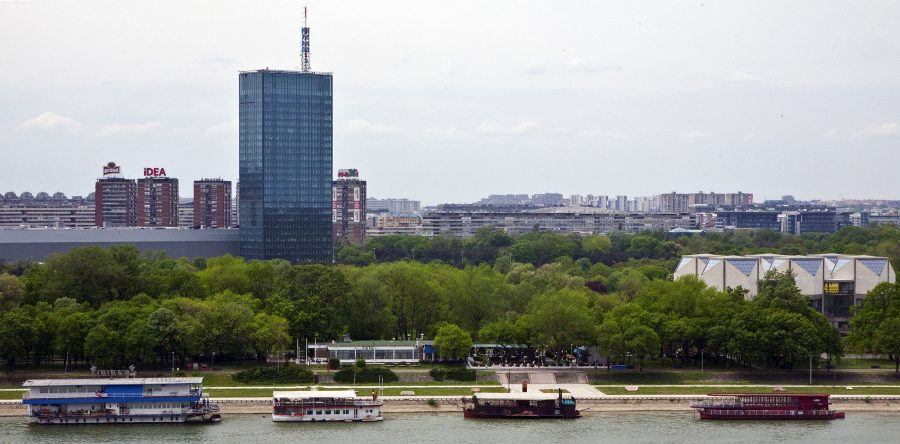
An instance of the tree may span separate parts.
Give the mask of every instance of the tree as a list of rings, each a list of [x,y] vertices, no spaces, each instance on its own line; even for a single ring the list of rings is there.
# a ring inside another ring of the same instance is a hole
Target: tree
[[[354,339],[388,339],[396,336],[396,327],[397,321],[391,310],[391,296],[379,277],[375,267],[353,268],[348,267],[344,270],[353,290],[336,301],[344,330]]]
[[[24,287],[18,278],[9,274],[4,273],[0,275],[0,311],[7,311],[12,309],[24,302]]]
[[[850,319],[851,326],[850,343],[858,350],[873,354],[887,354],[895,360],[895,369],[900,370],[900,331],[900,326],[897,321],[900,317],[900,283],[881,283],[867,293],[860,306],[854,309],[854,316]]]
[[[504,319],[487,324],[479,330],[478,335],[479,340],[484,342],[497,344],[505,347],[509,345],[524,343],[524,332],[515,324],[517,323]]]
[[[206,264],[206,268],[197,273],[199,280],[209,293],[218,293],[226,291],[230,291],[239,294],[244,294],[249,292],[250,288],[250,281],[248,277],[248,268],[247,264],[243,259],[226,254],[222,256],[207,259]]]
[[[154,349],[161,362],[169,358],[169,354],[174,351],[178,344],[179,333],[176,323],[176,316],[171,310],[164,308],[159,308],[148,316],[146,324],[146,332],[152,340]]]
[[[445,359],[456,360],[460,359],[466,356],[471,348],[473,343],[470,334],[455,324],[444,324],[437,328],[434,343],[438,353]]]
[[[291,338],[288,333],[289,329],[289,324],[287,320],[279,316],[262,313],[258,313],[254,316],[253,323],[253,331],[252,335],[254,347],[257,351],[263,357],[274,354],[276,350],[280,350],[290,346]]]
[[[505,304],[507,287],[504,278],[487,265],[476,266],[468,266],[462,271],[453,268],[443,269],[442,295],[449,312],[448,317],[449,321],[458,325],[470,332],[476,332],[486,323],[496,318],[501,312]]]
[[[102,324],[96,324],[89,332],[85,338],[84,348],[85,354],[91,364],[101,367],[109,368],[114,367],[123,353],[122,340],[121,336],[115,333]]]
[[[317,264],[315,265],[295,265],[285,271],[275,284],[274,293],[265,302],[269,312],[276,314],[288,320],[291,326],[291,335],[300,338],[336,338],[342,333],[341,324],[335,302],[344,299],[351,290],[350,283],[342,272],[332,267]]]
[[[572,345],[590,343],[595,336],[595,330],[590,312],[590,299],[586,290],[559,289],[550,291],[536,295],[529,304],[526,314],[521,318],[531,333],[532,337],[537,343],[554,348],[567,348]]]
[[[878,349],[892,357],[895,364],[895,373],[900,373],[900,317],[894,316],[885,320],[880,327],[876,341]]]
[[[4,359],[7,372],[11,370],[15,367],[17,358],[26,356],[29,350],[29,342],[26,340],[32,336],[32,320],[26,311],[19,309],[16,309],[0,314],[0,356]]]

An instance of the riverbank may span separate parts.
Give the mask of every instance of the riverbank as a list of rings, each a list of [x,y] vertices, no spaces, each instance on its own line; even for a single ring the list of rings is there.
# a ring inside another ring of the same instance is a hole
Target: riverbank
[[[612,396],[595,399],[584,399],[578,401],[579,410],[585,415],[619,412],[653,411],[658,412],[691,412],[690,402],[706,398],[698,395],[637,396]],[[413,398],[385,397],[383,412],[387,414],[438,413],[457,413],[462,411],[461,397],[417,397]],[[900,396],[844,396],[839,395],[830,397],[832,409],[850,412],[869,412],[900,413]],[[271,398],[213,398],[219,405],[223,415],[255,414],[268,415],[271,411]],[[0,416],[21,416],[25,414],[25,408],[18,402],[6,401],[0,403]]]

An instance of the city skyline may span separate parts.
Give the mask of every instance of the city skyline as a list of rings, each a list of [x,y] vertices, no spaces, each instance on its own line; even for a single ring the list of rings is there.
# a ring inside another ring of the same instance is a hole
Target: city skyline
[[[791,193],[799,199],[900,198],[894,173],[900,161],[894,152],[900,136],[900,81],[897,76],[900,33],[891,23],[896,4],[863,7],[838,3],[701,5],[697,3],[563,6],[548,3],[525,9],[511,3],[437,5],[345,3],[311,3],[312,69],[336,72],[334,168],[358,168],[369,183],[369,195],[407,197],[428,203],[473,202],[489,194],[550,192],[641,196],[670,192],[746,190],[760,201]],[[302,6],[278,2],[263,10],[232,4],[150,5],[87,4],[8,3],[0,5],[0,36],[12,44],[4,46],[5,70],[0,71],[0,92],[5,98],[0,119],[0,142],[7,160],[0,168],[5,190],[87,195],[98,165],[114,159],[133,178],[146,166],[166,166],[170,176],[188,180],[212,176],[237,181],[237,71],[256,68],[297,69]],[[816,180],[824,171],[837,176],[843,186],[824,190]],[[26,26],[37,21],[47,25],[36,31]]]

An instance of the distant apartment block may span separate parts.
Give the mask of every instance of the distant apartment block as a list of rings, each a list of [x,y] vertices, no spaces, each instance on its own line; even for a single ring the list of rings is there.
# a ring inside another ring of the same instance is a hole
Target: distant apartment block
[[[646,230],[662,230],[667,231],[677,228],[689,229],[694,227],[696,222],[691,215],[652,213],[614,213],[597,208],[583,207],[577,209],[566,207],[511,212],[478,210],[472,211],[445,211],[440,208],[436,211],[423,214],[422,231],[425,236],[435,236],[445,233],[459,237],[471,237],[482,227],[493,226],[513,235],[525,234],[536,230],[566,233],[606,233],[614,231],[636,232]]]
[[[357,169],[340,169],[338,173],[338,178],[332,182],[332,219],[333,239],[335,243],[346,242],[352,245],[359,246],[364,246],[366,230],[366,182],[360,179]]]
[[[540,194],[534,194],[531,199],[532,201],[531,203],[538,206],[560,206],[564,204],[563,195],[558,193],[544,193]]]
[[[700,254],[682,257],[674,273],[675,278],[689,275],[697,277],[708,285],[719,290],[741,287],[749,291],[748,296],[751,300],[758,295],[760,282],[770,270],[792,273],[802,294],[808,296],[813,307],[827,316],[834,326],[843,331],[847,329],[851,307],[859,304],[868,292],[881,282],[896,282],[896,275],[887,257],[828,254],[801,256],[791,256],[772,254],[763,254],[743,256],[724,256]]]
[[[735,193],[705,193],[701,192],[695,193],[678,193],[674,192],[666,194],[660,194],[655,197],[656,202],[654,210],[656,211],[670,213],[684,213],[695,212],[699,208],[719,207],[723,206],[734,207],[748,206],[753,204],[753,193],[744,193],[739,191]]]
[[[231,182],[219,178],[214,179],[205,179],[194,181],[193,198],[193,228],[230,228],[232,224],[232,197]]]
[[[0,207],[0,228],[90,228],[95,226],[95,206],[80,206],[42,207]]]
[[[103,175],[95,182],[95,224],[99,227],[132,227],[136,225],[136,183],[134,179],[125,179],[121,173],[121,167],[112,162],[103,167]]]
[[[180,199],[180,202],[178,206],[178,228],[194,228],[194,206],[193,199]]]
[[[531,202],[530,196],[526,194],[506,194],[500,195],[494,194],[480,200],[477,204],[486,205],[523,205]]]
[[[411,235],[423,235],[422,217],[417,213],[402,213],[398,214],[386,213],[371,216],[366,233],[367,236],[376,236],[396,234]]]
[[[371,213],[383,212],[396,213],[408,213],[419,212],[421,205],[420,201],[403,198],[386,198],[382,199],[374,198],[366,198],[366,210]]]
[[[137,227],[178,227],[178,210],[179,198],[178,179],[162,176],[149,176],[137,180],[136,215]]]

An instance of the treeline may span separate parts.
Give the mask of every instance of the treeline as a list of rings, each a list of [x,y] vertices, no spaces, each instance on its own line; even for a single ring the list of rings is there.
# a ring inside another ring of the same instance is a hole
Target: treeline
[[[457,266],[487,263],[492,264],[504,255],[514,262],[529,263],[538,266],[552,262],[563,256],[579,259],[585,258],[594,263],[601,262],[608,265],[633,259],[674,259],[684,254],[707,253],[729,255],[772,253],[795,255],[818,253],[866,254],[890,257],[895,268],[900,268],[900,229],[891,225],[879,225],[871,227],[846,227],[833,234],[809,233],[798,236],[786,235],[770,230],[736,231],[670,238],[663,232],[644,232],[631,235],[623,232],[613,232],[607,235],[585,235],[536,232],[516,237],[509,236],[505,232],[487,227],[479,230],[474,237],[464,239],[450,236],[427,237],[402,235],[383,236],[368,239],[364,248],[345,245],[337,250],[336,259],[339,263],[351,265],[367,265],[372,263],[411,260],[426,262],[437,260]]]
[[[455,262],[455,249],[446,261],[429,257],[445,239],[430,240],[427,249],[420,238],[371,240],[367,247],[379,260],[369,265],[292,265],[284,261],[249,261],[229,256],[191,261],[154,254],[140,255],[134,247],[84,248],[53,256],[43,263],[6,265],[0,274],[0,355],[7,365],[46,365],[66,360],[79,365],[165,367],[190,361],[215,362],[254,359],[292,349],[295,340],[383,339],[437,336],[450,356],[459,357],[472,340],[504,344],[527,343],[551,352],[569,349],[573,345],[596,345],[613,360],[639,362],[646,355],[665,357],[680,365],[704,359],[714,364],[789,367],[824,352],[839,356],[841,343],[836,333],[797,291],[790,276],[771,276],[755,300],[746,301],[741,290],[718,292],[693,279],[670,280],[679,254],[701,251],[727,254],[818,246],[818,251],[882,253],[896,250],[897,228],[846,229],[832,236],[786,239],[775,233],[747,233],[668,239],[656,232],[633,235],[582,236],[534,233],[512,239],[497,230],[483,230],[473,239],[452,241],[463,245],[462,262]],[[383,257],[383,252],[399,248],[395,262]],[[398,247],[403,241],[420,246]],[[481,260],[472,252],[481,248]]]

